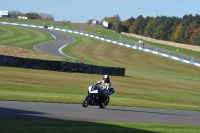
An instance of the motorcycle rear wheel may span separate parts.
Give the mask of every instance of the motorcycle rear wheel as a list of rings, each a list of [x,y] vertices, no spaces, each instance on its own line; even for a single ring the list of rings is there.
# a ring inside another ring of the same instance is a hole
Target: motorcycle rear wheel
[[[86,97],[82,103],[82,106],[85,107],[85,108],[89,106],[90,102],[90,95],[86,96]]]
[[[99,106],[102,110],[103,109],[108,105],[110,100],[109,95],[106,100],[106,104],[104,101],[99,104]]]

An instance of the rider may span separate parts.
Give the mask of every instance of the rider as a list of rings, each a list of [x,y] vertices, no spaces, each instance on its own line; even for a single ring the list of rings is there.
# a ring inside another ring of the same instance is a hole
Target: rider
[[[108,89],[110,88],[111,84],[110,80],[109,75],[105,74],[107,75],[104,75],[102,79],[96,83],[98,84],[102,83],[102,89],[104,90],[102,90],[104,98],[105,100],[108,96],[108,91],[109,93]]]

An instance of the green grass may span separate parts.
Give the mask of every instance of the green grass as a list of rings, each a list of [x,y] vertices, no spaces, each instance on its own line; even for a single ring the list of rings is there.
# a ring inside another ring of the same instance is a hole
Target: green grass
[[[184,101],[189,105],[188,108],[194,108],[190,106],[190,97],[198,109],[199,107],[199,90],[198,88],[200,79],[198,74],[199,68],[172,60],[162,57],[157,56],[152,54],[126,48],[112,44],[103,42],[95,39],[87,38],[78,35],[71,34],[78,41],[74,43],[65,48],[63,51],[76,58],[81,57],[87,62],[99,65],[112,66],[118,66],[126,68],[126,79],[119,81],[122,82],[116,86],[122,88],[120,94],[116,96],[121,98],[121,105],[126,106],[133,106],[130,103],[134,106],[142,107],[149,107],[153,106],[153,108],[157,107],[161,107],[165,102],[165,106],[175,109],[180,109]],[[191,92],[187,90],[191,90],[192,94]]]
[[[116,66],[126,68],[125,77],[111,76],[112,86],[115,88],[116,92],[111,98],[110,105],[119,106],[141,107],[148,108],[162,108],[167,109],[190,110],[200,110],[200,92],[199,88],[200,82],[200,77],[199,68],[188,64],[183,63],[163,57],[140,51],[105,42],[95,39],[73,34],[69,34],[74,37],[77,41],[67,46],[63,51],[69,55],[76,58],[82,58],[87,63],[106,66]],[[73,73],[64,73],[49,71],[24,69],[4,67],[0,67],[0,100],[36,101],[49,102],[76,103],[81,103],[86,94],[88,86],[101,79],[102,75]],[[11,30],[5,30],[3,31],[15,34],[15,30],[11,28],[17,28],[18,32],[24,32],[31,29],[5,25]],[[17,45],[13,41],[13,45]]]
[[[81,133],[94,133],[92,132],[99,133],[122,133],[120,132],[129,133],[199,133],[200,127],[200,126],[192,126],[180,125],[160,124],[144,124],[140,123],[114,122],[89,122],[71,121],[51,120],[0,120],[0,132],[3,133],[55,133],[79,133],[81,130]]]
[[[39,44],[43,42],[52,41],[53,39],[53,37],[49,34],[45,32],[39,31],[35,29],[31,29],[23,27],[15,26],[6,25],[0,24],[0,44],[8,45],[12,45],[25,48],[32,49],[37,44]]]
[[[118,66],[126,68],[126,76],[111,76],[112,85],[115,89],[116,92],[111,97],[111,101],[108,105],[153,108],[174,109],[183,110],[193,110],[200,111],[200,92],[199,88],[200,84],[200,77],[199,68],[194,66],[151,54],[119,46],[94,39],[73,34],[69,34],[76,38],[77,42],[72,43],[63,50],[73,57],[79,58],[82,57],[85,62],[99,65],[112,66]],[[87,87],[102,78],[102,75],[94,74],[89,74],[62,72],[49,71],[7,67],[0,66],[0,100],[31,101],[42,102],[75,103],[80,104],[87,93]],[[80,132],[123,132],[154,133],[198,133],[200,129],[200,126],[195,126],[160,124],[123,123],[119,122],[82,122],[76,121],[44,120],[0,120],[0,132],[13,133],[55,132],[71,132],[75,133]],[[0,28],[0,37],[6,38],[6,34],[10,29],[10,34],[19,38],[21,33],[25,32],[29,33],[31,32],[35,33],[35,31],[26,31],[29,30],[24,28],[14,29],[18,27],[8,26],[7,30]],[[27,47],[32,46],[24,43],[26,40],[22,40],[19,45],[16,40],[12,41],[9,45],[13,45]],[[111,35],[116,33],[106,31],[106,35]]]
[[[22,52],[27,52],[27,58],[34,58],[30,55],[33,55],[32,51],[34,46],[38,44],[40,44],[44,42],[52,41],[53,39],[53,37],[49,34],[47,32],[43,32],[43,31],[32,28],[28,28],[24,27],[7,25],[0,24],[0,45],[14,46],[22,48],[27,50],[31,50],[31,51],[21,51],[22,53],[20,54],[25,54]],[[62,61],[73,62],[79,62],[79,60],[75,60],[68,58],[63,58],[60,57],[56,58]],[[43,58],[44,55],[38,56],[42,58]],[[21,55],[16,55],[19,56]],[[7,51],[6,49],[5,51]],[[13,50],[14,52],[14,49]],[[39,55],[39,52],[38,53]],[[30,56],[32,57],[29,57]]]
[[[104,37],[109,38],[113,40],[119,41],[118,40],[120,39],[120,35],[122,39],[125,39],[130,40],[137,43],[138,42],[138,38],[136,38],[128,36],[115,32],[116,31],[107,30],[100,25],[97,26],[93,25],[89,25],[85,28],[85,32],[86,31],[90,33],[95,35]]]
[[[128,36],[118,33],[117,32],[104,29],[102,26],[98,26],[83,24],[73,24],[75,23],[62,24],[62,22],[43,21],[41,20],[27,20],[12,18],[0,18],[0,21],[5,22],[11,22],[15,23],[28,24],[42,26],[44,25],[44,23],[49,26],[53,25],[53,24],[58,28],[70,29],[73,30],[73,29],[78,30],[83,30],[92,34],[98,35],[104,37],[110,38],[114,40],[119,40],[119,39],[121,35],[121,38],[135,42],[138,42],[138,38],[136,38]],[[174,53],[177,49],[177,47],[175,47],[167,45],[157,43],[146,41],[146,43],[147,43],[154,46],[167,50],[174,51]],[[197,57],[200,58],[200,52],[190,50],[182,48],[178,48],[181,53],[191,56]],[[84,29],[81,29],[77,26],[79,25],[85,27]],[[0,33],[1,35],[1,30]]]
[[[91,74],[69,73],[56,72],[52,71],[37,70],[17,68],[4,67],[0,67],[0,99],[3,100],[30,101],[44,102],[48,102],[75,103],[80,104],[86,95],[87,93],[87,87],[100,79],[102,75]],[[124,77],[115,76],[111,76],[112,86],[115,88],[116,92],[115,94],[111,96],[111,100],[110,105],[117,106],[126,106],[135,107],[154,108],[174,109],[185,110],[200,110],[199,102],[199,77],[195,77],[192,81],[191,77],[179,78],[181,77],[160,76],[156,74],[149,76],[144,76],[148,74],[134,71],[138,73],[134,76],[129,75]],[[159,81],[159,77],[161,79],[166,77],[163,81]]]
[[[199,88],[200,82],[200,77],[199,68],[188,64],[183,63],[163,57],[131,49],[113,44],[82,36],[73,34],[71,34],[77,41],[67,46],[63,51],[69,55],[76,58],[82,58],[87,63],[106,66],[116,66],[126,68],[125,77],[111,76],[112,84],[116,91],[115,95],[112,96],[111,105],[118,106],[124,106],[152,108],[178,109],[183,110],[200,110],[200,92]],[[0,67],[0,84],[1,82],[0,91],[0,100],[7,100],[32,101],[52,102],[75,103],[80,103],[85,96],[87,87],[100,79],[102,75],[97,75],[73,73],[65,73],[24,69]],[[6,25],[8,30],[3,31],[15,34],[15,31],[22,33],[27,31],[32,32],[36,32],[25,28]],[[12,45],[18,45],[17,42],[12,42]],[[23,44],[24,40],[20,42]],[[24,38],[19,36],[18,38]]]
[[[2,17],[1,19],[0,17],[0,22],[9,22],[13,23],[28,24],[33,25],[42,26],[46,25],[50,27],[51,26],[53,25],[57,28],[72,29],[76,28],[76,26],[69,24],[71,23],[65,24],[61,23],[63,22],[60,22],[56,21],[58,22],[48,21],[40,20],[36,20],[26,19],[28,20],[13,18],[6,18]]]
[[[182,53],[186,55],[188,55],[192,57],[196,57],[200,59],[200,52],[186,49],[178,47],[171,46],[162,44],[162,45],[158,43],[151,42],[147,41],[147,43],[157,47],[157,48],[161,48],[165,50],[169,50],[175,52],[176,52],[178,48],[179,52],[179,54]]]
[[[138,38],[136,38],[128,36],[112,31],[104,29],[102,26],[98,26],[90,25],[92,26],[87,26],[87,28],[85,30],[93,34],[105,37],[110,38],[114,40],[119,40],[119,39],[121,35],[121,38],[132,41],[132,42],[136,42],[136,43],[138,42]],[[180,53],[181,50],[181,53],[191,56],[197,57],[200,58],[200,52],[195,51],[182,48],[180,48],[176,47],[163,44],[156,43],[147,41],[144,42],[153,46],[157,46],[155,47],[160,48],[167,50],[174,51],[175,53],[178,48]]]

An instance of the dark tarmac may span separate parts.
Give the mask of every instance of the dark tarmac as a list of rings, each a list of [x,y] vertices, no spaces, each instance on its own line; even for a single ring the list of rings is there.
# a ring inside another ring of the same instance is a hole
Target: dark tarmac
[[[0,119],[37,119],[48,119],[65,120],[88,121],[106,121],[129,122],[133,122],[150,123],[173,124],[197,125],[200,125],[200,112],[192,111],[169,110],[157,109],[140,108],[122,107],[112,106],[108,106],[104,109],[101,109],[97,106],[90,106],[84,109],[81,104],[66,104],[50,103],[32,102],[28,102],[6,101],[0,101]]]

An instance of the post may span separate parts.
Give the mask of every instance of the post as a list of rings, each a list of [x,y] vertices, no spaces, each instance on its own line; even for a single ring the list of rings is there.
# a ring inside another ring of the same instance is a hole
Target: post
[[[83,58],[80,58],[80,62],[82,62]]]
[[[121,44],[121,36],[119,36],[119,41]]]

